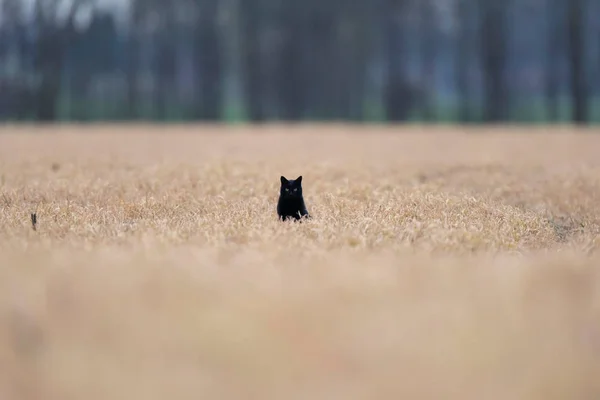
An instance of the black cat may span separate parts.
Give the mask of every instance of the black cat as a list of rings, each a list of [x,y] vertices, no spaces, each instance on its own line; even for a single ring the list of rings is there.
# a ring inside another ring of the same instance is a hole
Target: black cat
[[[306,208],[303,196],[301,182],[302,184],[302,176],[300,176],[295,180],[288,180],[283,176],[279,179],[281,180],[280,197],[277,206],[277,212],[280,219],[284,221],[288,218],[293,218],[298,221],[302,218],[311,218]]]

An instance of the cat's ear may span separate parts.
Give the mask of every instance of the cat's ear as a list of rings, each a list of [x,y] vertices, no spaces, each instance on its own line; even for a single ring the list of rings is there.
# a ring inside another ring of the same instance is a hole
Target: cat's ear
[[[280,179],[282,185],[285,184],[289,183],[289,181],[283,176],[281,176]]]
[[[294,181],[299,185],[300,185],[302,181],[302,176],[300,176]]]

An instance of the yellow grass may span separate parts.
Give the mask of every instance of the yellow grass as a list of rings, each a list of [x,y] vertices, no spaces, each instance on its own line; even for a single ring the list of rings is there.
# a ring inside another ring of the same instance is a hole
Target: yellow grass
[[[466,128],[275,126],[261,128],[184,126],[126,126],[41,128],[5,126],[0,133],[0,399],[500,399],[597,399],[600,391],[600,135],[566,128]],[[280,174],[292,179],[302,174],[306,202],[313,219],[303,224],[278,222],[276,208]],[[32,230],[30,214],[37,213],[37,231]]]

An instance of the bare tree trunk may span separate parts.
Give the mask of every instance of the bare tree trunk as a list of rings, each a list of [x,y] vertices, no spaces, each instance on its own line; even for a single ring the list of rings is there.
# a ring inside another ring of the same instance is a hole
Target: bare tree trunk
[[[509,117],[508,100],[508,90],[506,77],[507,47],[506,11],[508,6],[505,2],[501,2],[490,0],[480,4],[482,15],[481,21],[482,33],[481,51],[484,80],[485,100],[484,121],[493,123],[506,121]]]
[[[585,56],[585,48],[583,18],[583,0],[569,0],[567,17],[568,17],[569,60],[570,62],[570,79],[571,95],[573,107],[572,120],[577,124],[586,124],[588,121],[588,99],[586,85],[586,81],[585,64],[584,60]]]
[[[555,122],[559,120],[559,74],[557,65],[561,52],[557,50],[557,43],[558,35],[553,32],[549,33],[547,56],[545,72],[545,90],[546,104],[548,119],[551,122]]]
[[[128,48],[126,64],[127,94],[127,100],[126,104],[127,110],[127,117],[135,119],[138,115],[138,89],[139,49],[137,41],[133,34],[130,34],[128,42]]]
[[[456,82],[459,108],[458,117],[459,121],[464,123],[471,121],[470,105],[471,101],[469,72],[471,57],[472,42],[473,38],[470,34],[470,10],[472,5],[470,0],[456,0],[457,12],[457,28],[458,32],[457,43],[457,48],[455,56],[455,66]]]
[[[242,56],[243,70],[243,77],[245,102],[249,113],[249,119],[253,122],[261,122],[266,119],[265,100],[264,92],[267,81],[263,79],[262,71],[264,64],[262,58],[261,45],[260,41],[262,25],[261,22],[261,10],[258,8],[263,4],[255,1],[253,2],[247,1],[241,1],[241,6],[242,40],[243,58]]]
[[[200,19],[197,24],[196,41],[196,51],[197,69],[199,73],[197,92],[197,115],[200,119],[205,120],[218,121],[221,117],[223,93],[222,80],[223,76],[222,49],[219,32],[218,23],[219,0],[196,0],[200,7]]]
[[[403,66],[404,62],[403,55],[402,32],[400,19],[406,2],[400,2],[389,0],[383,3],[382,18],[384,33],[386,59],[387,79],[384,96],[384,100],[387,119],[391,121],[401,121],[406,120],[415,100],[415,94],[408,85],[406,79]]]
[[[42,122],[54,122],[57,118],[57,109],[60,92],[62,85],[62,78],[64,58],[69,45],[76,31],[74,27],[74,17],[82,5],[87,5],[92,2],[88,0],[74,0],[70,5],[65,22],[61,25],[57,17],[58,3],[49,3],[37,0],[34,6],[39,33],[35,46],[35,57],[34,65],[41,78],[35,96],[37,100],[35,105],[37,118]]]
[[[330,73],[335,75],[341,70],[346,70],[346,74],[340,77],[344,78],[340,83],[339,91],[340,111],[339,118],[356,122],[364,119],[364,108],[367,80],[367,72],[368,64],[374,54],[374,31],[376,27],[373,21],[375,8],[373,2],[354,2],[347,5],[338,5],[346,10],[346,15],[339,30],[339,44],[338,48],[340,52],[339,63]]]
[[[36,66],[41,78],[37,92],[36,99],[36,111],[37,119],[41,122],[54,122],[57,118],[57,106],[62,80],[62,68],[64,52],[63,34],[58,28],[52,27],[46,27],[42,37],[38,39],[37,46],[37,58]]]
[[[308,74],[307,63],[303,43],[306,39],[305,14],[305,7],[301,4],[294,2],[285,2],[282,19],[284,24],[283,28],[281,52],[278,64],[276,76],[278,89],[278,97],[282,106],[282,116],[284,120],[293,121],[299,121],[304,117],[307,110],[307,94],[308,88],[305,80]]]
[[[170,16],[164,16],[168,19],[165,22],[166,27],[165,31],[170,33],[168,36],[161,32],[157,41],[157,50],[155,54],[157,58],[154,63],[156,67],[156,78],[155,107],[156,118],[160,120],[166,120],[168,117],[168,107],[174,96],[172,95],[175,85],[175,76],[177,52],[175,46],[175,40],[170,39],[175,35],[176,27],[172,20],[169,20]]]
[[[26,33],[27,27],[24,20],[25,16],[23,0],[0,0],[0,11],[4,17],[0,28],[0,51],[2,58],[1,63],[5,62],[4,57],[14,56],[20,69],[20,73],[24,73],[27,55],[27,42]],[[22,79],[8,81],[2,82],[0,102],[2,105],[0,110],[0,114],[4,117],[14,118],[18,120],[25,119],[31,107],[31,89],[27,83]]]
[[[329,2],[320,5],[315,0],[286,7],[286,25],[292,28],[287,31],[292,35],[297,59],[294,64],[296,92],[296,101],[301,108],[300,114],[304,117],[323,119],[335,118],[340,109],[339,94],[340,83],[342,78],[338,75],[345,75],[347,71],[340,71],[338,66],[342,52],[339,48],[336,35],[338,24],[337,18],[333,13],[333,4]],[[341,14],[338,18],[344,18]],[[289,44],[283,44],[285,48]]]
[[[421,41],[420,45],[421,59],[422,87],[426,90],[421,107],[422,111],[422,115],[425,121],[433,121],[435,118],[435,102],[436,100],[435,91],[436,57],[435,32],[436,23],[434,13],[434,5],[431,0],[420,0],[420,37]]]

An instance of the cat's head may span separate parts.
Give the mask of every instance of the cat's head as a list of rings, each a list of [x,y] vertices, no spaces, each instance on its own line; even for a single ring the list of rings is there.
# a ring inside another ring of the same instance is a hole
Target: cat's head
[[[300,176],[294,180],[288,180],[283,176],[280,177],[281,183],[280,193],[282,197],[287,198],[298,198],[302,197],[302,185],[301,187],[302,180],[302,176]]]

